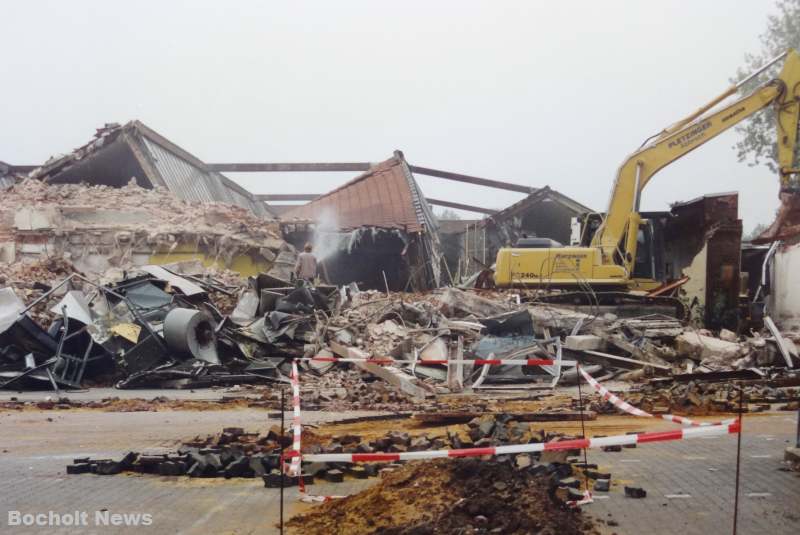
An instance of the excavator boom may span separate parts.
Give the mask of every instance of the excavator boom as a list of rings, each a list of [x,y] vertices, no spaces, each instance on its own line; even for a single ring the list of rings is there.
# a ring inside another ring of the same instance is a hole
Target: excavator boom
[[[494,281],[499,287],[520,286],[602,286],[629,287],[634,283],[631,275],[635,260],[640,222],[639,207],[642,191],[659,170],[706,143],[747,118],[771,105],[775,107],[778,136],[777,140],[781,187],[786,190],[800,172],[794,165],[800,110],[800,56],[794,49],[789,51],[685,118],[668,127],[628,157],[618,169],[607,212],[593,238],[590,247],[570,247],[537,249],[503,248],[498,251]],[[747,95],[719,108],[720,104],[735,93],[746,82],[785,56],[784,64],[778,77],[761,85]]]
[[[638,230],[638,221],[631,221],[631,214],[638,213],[641,193],[655,173],[771,104],[775,104],[778,127],[778,148],[782,187],[788,186],[789,175],[785,173],[791,169],[797,138],[798,113],[800,109],[800,56],[793,50],[788,52],[780,76],[768,82],[746,96],[712,113],[700,116],[675,128],[668,129],[654,140],[628,157],[619,169],[603,224],[594,237],[592,246],[601,247],[603,263],[621,262],[630,271],[635,254],[636,239],[623,241],[626,235]]]

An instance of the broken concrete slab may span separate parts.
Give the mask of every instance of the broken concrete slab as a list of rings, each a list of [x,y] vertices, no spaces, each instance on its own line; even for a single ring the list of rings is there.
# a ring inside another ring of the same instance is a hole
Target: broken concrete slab
[[[678,353],[702,362],[708,360],[714,363],[731,363],[736,359],[744,355],[746,348],[741,344],[735,342],[731,342],[710,336],[703,335],[695,331],[687,331],[675,338],[676,348]]]
[[[590,350],[601,351],[605,349],[605,342],[601,337],[594,335],[587,334],[583,335],[570,335],[566,337],[564,345],[565,348],[575,350]]]
[[[411,396],[416,399],[424,399],[429,396],[431,392],[423,388],[414,377],[397,368],[384,367],[377,364],[367,362],[370,356],[369,354],[357,348],[349,347],[345,346],[334,341],[330,341],[329,345],[333,352],[345,358],[360,359],[353,362],[355,366],[376,376],[397,387],[403,392]]]

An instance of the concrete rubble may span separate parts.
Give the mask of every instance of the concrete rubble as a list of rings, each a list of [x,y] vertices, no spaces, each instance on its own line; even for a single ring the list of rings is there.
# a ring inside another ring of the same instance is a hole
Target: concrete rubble
[[[54,184],[17,176],[5,182],[0,215],[0,388],[21,393],[0,405],[4,411],[87,409],[124,412],[239,408],[291,411],[293,368],[299,369],[299,399],[303,411],[381,411],[374,415],[336,421],[350,431],[336,431],[336,425],[303,425],[301,454],[400,453],[545,443],[583,438],[586,433],[556,431],[547,424],[589,425],[620,414],[620,409],[585,383],[575,364],[635,407],[653,414],[704,416],[772,410],[796,411],[800,402],[800,333],[752,313],[735,328],[708,328],[677,299],[654,298],[644,303],[631,293],[611,303],[574,303],[574,292],[526,288],[502,289],[431,285],[436,276],[398,292],[406,279],[382,276],[384,284],[329,283],[324,275],[312,282],[294,280],[293,271],[299,237],[297,229],[233,204],[187,201],[160,187]],[[173,477],[261,479],[267,488],[379,478],[373,488],[295,518],[288,526],[299,533],[331,533],[330,514],[339,518],[336,530],[348,524],[353,532],[428,533],[432,526],[468,526],[481,533],[487,525],[513,532],[591,532],[596,528],[573,507],[590,491],[647,500],[642,482],[615,479],[610,471],[577,458],[579,450],[500,455],[491,459],[394,463],[302,463],[299,477],[282,473],[282,456],[293,451],[293,430],[274,426],[252,431],[227,426],[218,434],[189,438],[167,451],[131,451],[120,458],[75,458],[66,473],[112,475],[127,472]],[[437,491],[431,485],[446,485],[456,505],[432,507],[430,516],[405,529],[390,531],[398,519],[385,517],[367,526],[354,512],[371,510],[400,495],[407,506]],[[106,398],[80,402],[69,398],[78,389],[162,389],[166,395],[148,399]],[[225,389],[214,402],[168,399],[170,389]],[[45,401],[23,398],[31,390],[54,391]],[[493,509],[480,503],[488,484],[494,488]],[[602,446],[603,453],[618,453],[637,444]],[[788,467],[797,469],[797,451],[786,450]],[[418,478],[431,483],[421,491],[408,483]]]
[[[472,365],[475,359],[519,359],[576,360],[600,380],[619,379],[641,383],[691,374],[731,372],[770,374],[764,370],[795,368],[798,354],[792,338],[767,330],[742,336],[723,329],[719,335],[689,326],[676,318],[655,314],[626,318],[607,313],[597,316],[550,304],[539,304],[530,292],[469,291],[450,287],[423,293],[360,291],[357,286],[298,286],[270,271],[247,278],[194,260],[157,265],[120,264],[99,274],[79,270],[74,255],[64,254],[36,261],[1,264],[3,326],[0,377],[14,380],[16,388],[54,386],[47,370],[54,372],[57,386],[78,388],[85,379],[96,384],[116,384],[117,388],[218,386],[260,382],[287,383],[293,358],[323,382],[316,384],[309,402],[359,399],[361,407],[425,402],[447,393],[477,392],[489,388],[539,389],[578,381],[574,369],[551,366]],[[364,379],[382,384],[383,393],[371,398],[355,385]]]

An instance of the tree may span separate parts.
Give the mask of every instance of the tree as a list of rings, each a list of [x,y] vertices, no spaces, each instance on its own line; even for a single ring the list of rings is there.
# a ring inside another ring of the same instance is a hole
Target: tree
[[[442,220],[460,220],[461,218],[458,213],[450,209],[443,209],[436,215],[437,219]]]
[[[742,239],[743,242],[749,242],[755,239],[763,233],[770,226],[764,223],[758,223],[749,233],[743,234]]]
[[[745,67],[738,69],[736,77],[731,82],[737,82],[789,48],[800,49],[800,0],[779,0],[776,5],[778,13],[767,17],[767,30],[759,37],[762,46],[759,54],[745,54]],[[766,108],[764,112],[755,114],[743,123],[737,126],[736,130],[742,137],[735,145],[739,162],[747,161],[748,165],[753,166],[764,163],[774,172],[778,171],[775,116],[773,108]],[[752,91],[754,85],[777,75],[781,67],[780,61],[757,79],[741,88],[745,92]]]

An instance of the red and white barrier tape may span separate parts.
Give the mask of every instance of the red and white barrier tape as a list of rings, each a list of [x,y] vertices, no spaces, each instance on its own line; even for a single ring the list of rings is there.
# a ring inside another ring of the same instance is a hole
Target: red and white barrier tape
[[[438,359],[421,359],[416,361],[395,359],[390,357],[379,357],[366,359],[350,358],[342,358],[323,356],[305,357],[293,359],[299,361],[332,362],[363,362],[382,365],[385,364],[430,365],[463,364],[472,364],[476,366],[491,365],[546,366],[558,364],[559,361],[552,359],[460,359],[456,360]],[[560,364],[567,367],[576,366],[576,361],[567,361],[561,360]]]
[[[590,491],[586,490],[582,499],[578,500],[572,500],[566,502],[567,506],[574,508],[582,505],[589,504],[595,502]]]
[[[681,440],[706,436],[718,436],[739,432],[740,426],[738,420],[728,425],[716,425],[688,428],[669,431],[644,433],[596,438],[574,439],[555,442],[522,444],[491,447],[387,453],[304,454],[303,459],[310,462],[388,462],[418,460],[438,458],[476,457],[538,452],[590,448],[599,448],[610,446]],[[298,452],[289,452],[287,456],[296,456]]]
[[[616,407],[631,415],[643,417],[659,418],[676,423],[689,426],[699,426],[728,425],[737,420],[735,418],[717,422],[698,422],[682,416],[668,414],[656,416],[631,405],[612,393],[579,366],[578,370],[585,380],[600,394],[602,398],[609,402]]]
[[[293,413],[292,423],[293,431],[293,451],[297,452],[301,452],[301,418],[300,395],[299,375],[297,365],[293,360],[292,364],[291,381]],[[299,455],[292,458],[291,465],[289,469],[289,475],[293,477],[299,477],[301,492],[305,491],[301,475],[301,459]]]
[[[335,499],[339,499],[346,498],[346,495],[331,495],[327,496],[317,495],[312,495],[302,494],[299,499],[303,502],[308,503],[325,503],[331,501]]]
[[[281,460],[283,464],[284,457],[291,457],[291,463],[288,471],[290,476],[298,478],[298,485],[300,493],[299,500],[308,503],[323,503],[329,501],[346,497],[333,495],[329,496],[313,495],[307,494],[301,468],[302,456],[295,453],[301,451],[301,439],[302,429],[300,399],[300,393],[299,374],[297,364],[293,360],[292,365],[291,379],[293,416],[292,420],[293,436],[292,452],[284,455]]]

